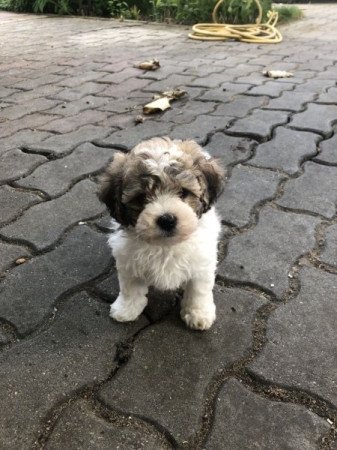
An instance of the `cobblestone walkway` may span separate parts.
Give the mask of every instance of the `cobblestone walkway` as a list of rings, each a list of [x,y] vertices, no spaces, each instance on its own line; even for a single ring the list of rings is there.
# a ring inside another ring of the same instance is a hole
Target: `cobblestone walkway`
[[[158,449],[275,450],[336,449],[337,396],[337,126],[337,5],[307,7],[307,19],[283,29],[284,43],[277,45],[196,42],[186,39],[187,28],[75,18],[40,17],[1,13],[0,68],[0,362],[0,449]],[[178,317],[178,295],[152,293],[148,308],[137,322],[125,325],[108,319],[109,303],[116,298],[118,284],[106,240],[109,225],[106,212],[95,196],[97,175],[118,149],[128,150],[140,140],[156,135],[195,139],[228,167],[228,182],[219,204],[224,226],[215,294],[218,311],[217,323],[206,333],[188,331]],[[174,103],[172,109],[136,125],[134,119],[154,93],[173,87],[186,88],[188,96]],[[146,74],[132,67],[135,62],[157,56],[163,68]],[[293,71],[294,78],[271,81],[260,75],[264,67]]]

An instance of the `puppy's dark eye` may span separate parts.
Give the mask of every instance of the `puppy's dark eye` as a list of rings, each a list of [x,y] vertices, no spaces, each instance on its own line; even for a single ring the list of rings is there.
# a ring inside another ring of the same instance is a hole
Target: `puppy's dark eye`
[[[182,188],[179,193],[179,197],[182,199],[185,199],[190,193],[187,189],[183,188]]]
[[[146,197],[147,196],[143,193],[142,193],[132,198],[131,202],[132,204],[141,206],[145,203]]]

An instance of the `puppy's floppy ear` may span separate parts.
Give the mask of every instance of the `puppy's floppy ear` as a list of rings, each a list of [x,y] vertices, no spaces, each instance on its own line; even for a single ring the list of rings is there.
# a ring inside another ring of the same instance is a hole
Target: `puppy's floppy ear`
[[[201,185],[205,190],[202,200],[204,206],[202,212],[205,212],[209,210],[221,193],[223,189],[225,174],[225,170],[220,166],[218,162],[214,159],[206,152],[196,142],[191,140],[181,141],[175,140],[174,143],[179,146],[181,150],[192,158],[193,163],[193,167],[196,173],[200,172],[203,176],[203,180],[198,179]]]
[[[120,152],[116,152],[113,160],[107,168],[105,172],[100,179],[100,188],[98,194],[99,199],[106,205],[112,217],[119,223],[125,226],[129,225],[126,219],[125,208],[121,201],[123,192],[124,170],[127,155]]]
[[[198,164],[199,168],[203,175],[206,182],[207,198],[204,198],[205,203],[204,206],[204,212],[208,211],[215,202],[223,190],[224,185],[225,171],[219,164],[216,160],[207,156],[199,159]]]

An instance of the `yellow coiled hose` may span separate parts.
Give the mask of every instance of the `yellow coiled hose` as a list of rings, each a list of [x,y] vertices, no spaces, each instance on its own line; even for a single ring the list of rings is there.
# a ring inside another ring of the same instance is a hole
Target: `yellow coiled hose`
[[[217,13],[220,6],[224,0],[219,0],[215,6],[212,15],[213,23],[200,23],[193,26],[192,31],[189,35],[190,38],[200,40],[226,40],[231,39],[251,43],[278,43],[282,41],[282,35],[275,27],[278,20],[278,13],[275,11],[269,11],[267,15],[268,19],[267,23],[261,23],[262,17],[262,9],[258,0],[254,0],[257,6],[259,13],[255,24],[231,25],[233,24],[218,24]]]

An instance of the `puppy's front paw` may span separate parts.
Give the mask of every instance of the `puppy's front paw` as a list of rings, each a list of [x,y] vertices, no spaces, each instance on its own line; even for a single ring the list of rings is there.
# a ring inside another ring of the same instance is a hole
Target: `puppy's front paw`
[[[136,320],[140,314],[141,314],[147,303],[147,299],[146,298],[138,300],[135,302],[126,301],[119,295],[115,302],[111,305],[110,312],[110,316],[117,321],[122,322],[127,322]]]
[[[214,322],[216,317],[215,308],[204,309],[196,308],[183,308],[181,311],[181,317],[187,325],[189,327],[193,329],[200,330],[205,330],[209,329]]]

